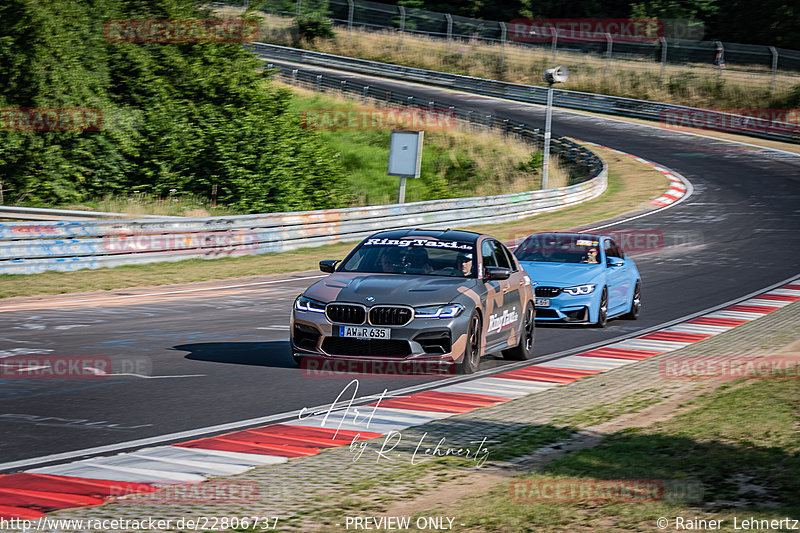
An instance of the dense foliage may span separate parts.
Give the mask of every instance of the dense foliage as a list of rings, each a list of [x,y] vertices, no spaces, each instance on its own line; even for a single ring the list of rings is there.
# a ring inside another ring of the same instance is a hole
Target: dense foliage
[[[210,17],[195,0],[4,0],[0,5],[0,108],[96,108],[102,112],[103,123],[99,131],[15,131],[7,127],[0,129],[0,172],[6,203],[74,203],[99,194],[122,194],[136,190],[159,195],[174,190],[209,197],[215,185],[219,202],[250,212],[336,207],[347,203],[342,168],[333,152],[312,132],[301,129],[297,115],[288,112],[289,92],[266,86],[267,74],[257,72],[261,64],[238,43],[170,44],[109,42],[104,35],[104,23],[112,19],[197,19]]]

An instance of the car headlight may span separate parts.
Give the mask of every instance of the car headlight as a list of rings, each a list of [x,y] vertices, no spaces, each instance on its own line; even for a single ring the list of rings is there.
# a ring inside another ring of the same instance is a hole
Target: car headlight
[[[566,293],[572,295],[584,295],[589,294],[593,292],[596,286],[595,284],[587,284],[561,289]]]
[[[460,304],[447,304],[443,305],[438,305],[419,307],[415,308],[415,318],[452,318],[458,316],[463,311],[464,307]]]
[[[305,297],[306,296],[300,295],[295,301],[295,309],[299,311],[313,312],[318,313],[325,313],[325,303]]]

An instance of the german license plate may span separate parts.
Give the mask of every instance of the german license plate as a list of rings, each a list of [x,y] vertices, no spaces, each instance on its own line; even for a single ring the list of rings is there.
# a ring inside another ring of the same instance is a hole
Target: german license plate
[[[535,298],[535,306],[538,307],[549,307],[550,305],[550,299],[537,298],[536,300]]]
[[[361,339],[389,339],[391,330],[390,328],[383,328],[359,326],[339,326],[339,337],[347,337]]]

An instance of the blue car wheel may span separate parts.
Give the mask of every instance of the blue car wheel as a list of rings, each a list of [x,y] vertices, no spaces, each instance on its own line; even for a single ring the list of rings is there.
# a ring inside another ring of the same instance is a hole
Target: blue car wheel
[[[604,328],[607,323],[608,311],[608,293],[606,287],[603,287],[600,299],[598,310],[598,316],[597,320],[594,324],[594,327],[600,328]]]

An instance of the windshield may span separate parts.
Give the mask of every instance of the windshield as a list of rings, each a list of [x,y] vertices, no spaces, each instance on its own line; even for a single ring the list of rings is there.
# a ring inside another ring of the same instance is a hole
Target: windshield
[[[520,261],[529,261],[559,263],[592,264],[600,264],[600,252],[599,241],[596,237],[580,235],[551,235],[536,235],[529,237],[518,246],[514,253]]]
[[[474,277],[475,267],[473,243],[414,237],[415,238],[392,239],[368,238],[341,267],[339,271],[354,272],[388,273],[461,277]]]

